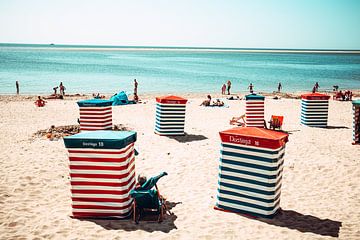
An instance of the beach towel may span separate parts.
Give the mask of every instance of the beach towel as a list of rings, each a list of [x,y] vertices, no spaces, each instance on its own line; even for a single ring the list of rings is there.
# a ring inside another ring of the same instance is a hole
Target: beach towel
[[[111,98],[109,99],[113,101],[112,105],[114,106],[121,105],[133,104],[136,102],[132,101],[129,101],[128,98],[127,93],[126,95],[125,91],[122,91],[117,94],[111,97]]]

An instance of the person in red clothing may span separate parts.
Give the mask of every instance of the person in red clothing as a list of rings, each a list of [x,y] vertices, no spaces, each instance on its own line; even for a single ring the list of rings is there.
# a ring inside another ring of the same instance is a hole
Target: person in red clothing
[[[40,96],[38,96],[38,99],[34,102],[37,107],[44,107],[46,102],[45,100],[44,102],[43,98],[42,100]]]

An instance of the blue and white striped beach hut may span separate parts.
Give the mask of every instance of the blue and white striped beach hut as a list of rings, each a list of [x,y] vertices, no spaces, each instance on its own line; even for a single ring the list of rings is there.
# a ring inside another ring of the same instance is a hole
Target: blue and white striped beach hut
[[[182,98],[177,96],[167,96],[163,97],[156,97],[156,114],[155,129],[155,133],[159,135],[184,135],[185,119],[185,115],[187,99]]]
[[[280,199],[285,149],[285,145],[288,139],[288,134],[281,132],[254,127],[239,127],[220,132],[222,144],[221,155],[219,167],[218,186],[217,200],[215,209],[269,218],[273,217],[280,208]]]
[[[353,144],[360,144],[360,100],[354,100],[352,101],[353,115]]]
[[[80,110],[80,130],[83,131],[110,130],[112,129],[112,102],[114,102],[110,100],[94,99],[84,100],[77,102]]]
[[[312,127],[327,127],[328,117],[328,112],[329,100],[330,96],[324,94],[316,93],[311,93],[309,94],[305,94],[301,95],[302,100],[301,103],[301,124],[304,125]]]
[[[133,200],[129,194],[136,184],[135,177],[135,158],[134,143],[136,140],[136,132],[128,131],[100,131],[85,132],[64,138],[64,142],[69,154],[69,159],[72,206],[72,213],[73,217],[80,218],[98,217],[103,218],[127,218],[131,213]]]

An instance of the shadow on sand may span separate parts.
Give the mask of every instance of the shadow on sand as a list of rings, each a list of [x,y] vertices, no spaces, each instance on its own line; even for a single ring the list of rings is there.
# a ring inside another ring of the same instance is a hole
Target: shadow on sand
[[[181,202],[171,202],[167,201],[166,204],[169,211],[166,214],[163,221],[161,223],[155,222],[151,222],[141,221],[137,224],[133,221],[132,217],[125,219],[120,219],[122,220],[116,219],[79,219],[82,221],[87,221],[92,222],[102,227],[107,230],[119,230],[130,231],[143,230],[149,232],[160,231],[165,233],[169,233],[172,230],[177,228],[174,222],[178,217],[173,213],[170,210],[178,204],[181,204]]]
[[[328,126],[325,128],[330,129],[349,129],[349,127],[343,126]]]
[[[278,214],[272,219],[258,218],[256,220],[272,225],[283,227],[288,227],[286,228],[297,230],[301,232],[310,232],[316,234],[325,236],[338,237],[339,235],[339,230],[342,225],[342,223],[338,221],[334,221],[329,219],[320,219],[314,216],[310,215],[304,215],[295,211],[289,210],[280,210]]]
[[[203,135],[197,135],[184,133],[186,134],[182,136],[168,136],[168,137],[177,141],[181,143],[191,142],[195,141],[199,141],[203,140],[208,139],[207,137]]]

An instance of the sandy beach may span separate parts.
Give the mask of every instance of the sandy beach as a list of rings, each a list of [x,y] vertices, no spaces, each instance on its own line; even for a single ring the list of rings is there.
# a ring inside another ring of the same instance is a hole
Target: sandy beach
[[[151,223],[141,222],[138,226],[131,220],[80,220],[71,218],[71,199],[69,169],[67,153],[62,139],[51,141],[45,138],[32,137],[36,131],[48,128],[52,125],[59,126],[76,124],[79,113],[76,101],[83,96],[62,100],[49,100],[44,108],[36,108],[33,103],[36,97],[1,96],[0,143],[0,239],[334,239],[360,239],[360,146],[351,144],[352,138],[352,113],[351,102],[343,102],[330,100],[328,129],[312,128],[300,125],[300,99],[283,99],[277,100],[267,97],[265,101],[265,114],[267,122],[271,115],[284,115],[283,129],[289,133],[289,141],[286,146],[285,162],[280,205],[282,209],[281,213],[271,220],[247,218],[241,215],[214,210],[217,189],[220,142],[219,131],[231,128],[228,120],[245,112],[245,100],[228,101],[229,108],[212,108],[200,107],[203,97],[184,94],[189,98],[186,110],[186,120],[185,131],[187,135],[183,137],[162,137],[154,134],[155,112],[155,100],[153,96],[144,97],[146,104],[141,104],[113,107],[113,123],[123,125],[137,132],[138,138],[136,144],[140,154],[136,158],[136,171],[150,176],[166,171],[169,175],[160,180],[158,185],[162,194],[166,196],[173,215],[168,215],[162,223]]]

